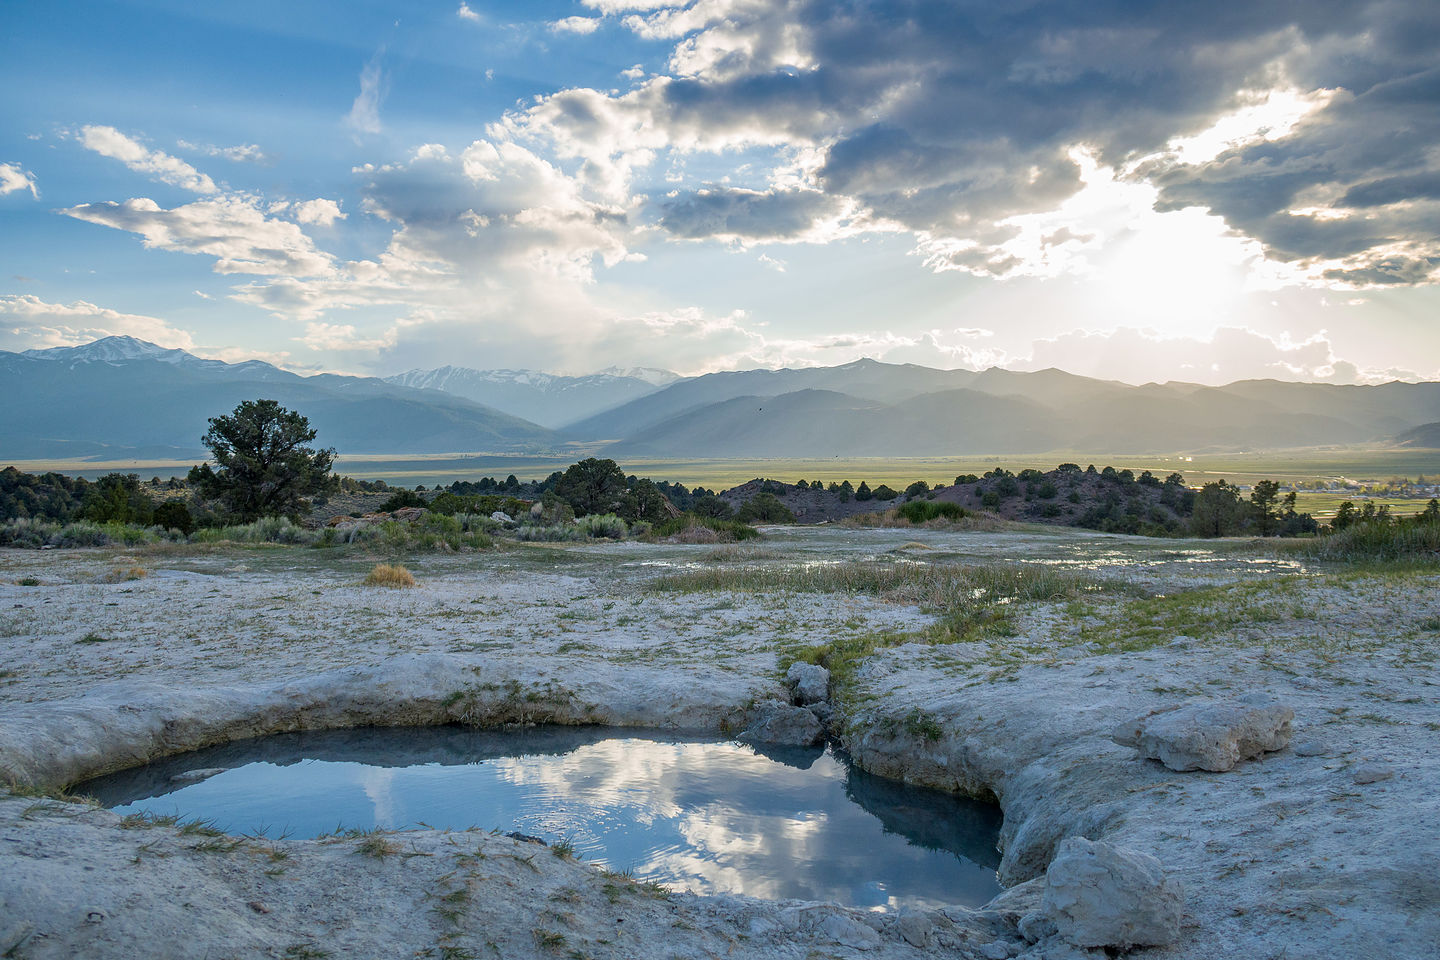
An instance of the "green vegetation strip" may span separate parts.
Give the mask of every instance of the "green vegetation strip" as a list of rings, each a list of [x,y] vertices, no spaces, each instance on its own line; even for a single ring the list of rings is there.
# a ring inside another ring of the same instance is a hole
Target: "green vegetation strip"
[[[1105,592],[1136,593],[1136,588],[1121,583],[1042,566],[923,564],[899,562],[860,561],[785,567],[753,566],[702,569],[662,576],[647,587],[654,592],[835,593],[873,596],[886,601],[913,604],[938,617],[937,622],[918,632],[870,632],[841,637],[821,646],[795,647],[783,651],[781,669],[800,659],[829,668],[840,701],[849,697],[858,666],[880,649],[908,643],[949,644],[1013,636],[1015,604],[1026,602],[1057,602]]]

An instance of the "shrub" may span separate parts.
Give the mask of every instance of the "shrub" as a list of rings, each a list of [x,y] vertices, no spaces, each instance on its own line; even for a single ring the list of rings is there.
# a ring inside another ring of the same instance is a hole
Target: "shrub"
[[[895,499],[899,496],[898,492],[894,490],[887,485],[882,484],[874,490],[873,494],[875,499],[882,501],[891,501]]]
[[[968,511],[956,504],[947,502],[923,501],[906,502],[895,509],[899,517],[914,524],[922,524],[936,519],[957,520],[968,516]]]
[[[195,521],[189,509],[184,502],[176,501],[166,501],[155,508],[152,518],[152,523],[156,526],[166,529],[174,529],[187,536],[195,529]]]
[[[625,521],[614,514],[592,514],[581,517],[575,521],[575,526],[582,536],[594,539],[624,539],[627,534],[628,529]]]
[[[795,523],[794,513],[771,493],[760,493],[742,506],[735,516],[739,522],[785,523]]]
[[[930,488],[927,482],[921,480],[917,480],[906,487],[904,492],[907,498],[912,498],[922,497],[930,492]]]
[[[1421,517],[1395,523],[1384,523],[1375,521],[1354,523],[1340,530],[1304,543],[1300,550],[1318,559],[1344,561],[1355,560],[1406,560],[1413,559],[1440,560],[1440,522],[1427,522]]]
[[[392,588],[410,588],[416,586],[416,582],[412,574],[403,565],[382,563],[374,566],[363,581],[366,586],[382,586]]]
[[[759,532],[753,527],[741,522],[700,515],[687,514],[655,525],[651,532],[653,538],[660,539],[675,537],[683,542],[726,542],[741,541],[759,537]],[[709,539],[698,534],[699,529],[709,531],[712,535]]]
[[[415,507],[427,507],[426,501],[413,491],[402,489],[395,493],[380,505],[378,512],[393,512],[400,509]]]

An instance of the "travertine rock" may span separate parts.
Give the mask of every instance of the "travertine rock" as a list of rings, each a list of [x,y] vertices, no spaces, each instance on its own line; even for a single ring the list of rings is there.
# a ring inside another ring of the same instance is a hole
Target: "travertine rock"
[[[800,745],[810,745],[820,742],[824,735],[824,727],[811,711],[776,699],[761,701],[749,712],[747,728],[736,738],[743,741]]]
[[[1182,909],[1182,894],[1179,882],[1167,877],[1159,861],[1150,855],[1079,837],[1071,837],[1063,841],[1047,872],[1040,908],[1020,921],[1020,928],[1027,938],[1038,940],[1053,934],[1076,946],[1128,948],[1133,946],[1169,944],[1178,938]]]
[[[1112,732],[1112,739],[1121,745],[1137,747],[1142,758],[1157,759],[1173,771],[1203,770],[1217,772],[1230,770],[1240,760],[1258,757],[1265,752],[1283,749],[1290,741],[1293,709],[1263,695],[1252,695],[1238,700],[1192,704],[1146,716],[1122,725]]]
[[[801,662],[792,663],[787,672],[784,681],[793,689],[797,704],[804,706],[827,700],[830,674],[826,668],[817,665]]]

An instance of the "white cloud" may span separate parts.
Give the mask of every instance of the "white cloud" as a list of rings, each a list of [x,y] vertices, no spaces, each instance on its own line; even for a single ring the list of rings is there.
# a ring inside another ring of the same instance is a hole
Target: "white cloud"
[[[382,47],[363,67],[360,76],[360,91],[353,102],[347,121],[352,128],[363,133],[377,134],[382,130],[379,112],[380,105],[385,96],[384,77],[381,65],[381,59],[384,51]]]
[[[312,350],[347,351],[365,351],[370,352],[394,346],[398,329],[392,326],[380,336],[375,338],[366,338],[358,334],[354,325],[338,325],[322,322],[311,322],[306,324],[305,336],[294,338]]]
[[[191,349],[194,345],[191,333],[171,326],[166,320],[150,316],[124,313],[79,300],[66,304],[46,302],[33,295],[0,295],[0,334],[4,339],[4,348],[14,350],[80,345],[108,336],[125,335],[148,341],[167,348]]]
[[[480,14],[475,11],[465,2],[461,2],[456,12],[457,17],[473,22],[481,22],[482,18]]]
[[[38,198],[34,175],[17,164],[5,163],[0,163],[0,196],[27,189],[34,197]]]
[[[321,276],[333,273],[333,258],[319,250],[296,224],[266,216],[253,198],[227,197],[197,201],[167,210],[149,198],[133,198],[122,203],[104,202],[79,205],[60,211],[70,217],[140,234],[146,247],[215,257],[215,272],[292,276]]]
[[[664,8],[683,7],[691,0],[582,0],[584,6],[598,11],[603,15],[609,15],[627,12],[640,11],[649,11]]]
[[[103,156],[119,160],[131,170],[148,175],[153,179],[202,195],[212,195],[219,191],[213,180],[184,161],[158,150],[151,150],[111,126],[88,125],[81,128],[79,139],[83,146]]]
[[[579,16],[572,16],[548,23],[550,31],[558,33],[569,33],[581,35],[587,35],[592,33],[601,25],[601,18],[595,18]]]
[[[1077,330],[1033,342],[1029,357],[1018,358],[1006,366],[1026,370],[1055,367],[1086,376],[1136,383],[1144,381],[1166,382],[1171,380],[1216,385],[1248,379],[1268,379],[1346,383],[1373,383],[1396,379],[1421,380],[1425,375],[1411,371],[1365,369],[1336,355],[1332,343],[1324,330],[1300,340],[1287,335],[1271,336],[1241,327],[1220,327],[1210,337],[1164,336],[1152,330],[1129,328],[1100,331]],[[1427,372],[1431,378],[1440,374],[1438,370]]]
[[[203,154],[207,156],[222,158],[234,162],[247,162],[261,164],[270,163],[270,158],[258,145],[250,144],[223,147],[207,144],[198,144],[182,139],[177,141],[177,146],[181,149]]]
[[[295,203],[291,209],[295,220],[301,223],[330,227],[337,220],[345,220],[347,215],[342,212],[337,201],[322,198]]]

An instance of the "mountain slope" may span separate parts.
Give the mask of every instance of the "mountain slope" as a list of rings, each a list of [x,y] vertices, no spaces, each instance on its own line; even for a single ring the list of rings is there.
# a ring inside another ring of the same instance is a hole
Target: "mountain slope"
[[[431,370],[415,370],[385,378],[386,382],[414,388],[444,391],[551,428],[587,418],[657,391],[678,379],[673,373],[645,368],[622,369],[612,368],[584,377],[566,377],[525,370],[477,370],[464,367],[447,366]]]
[[[1440,449],[1440,421],[1421,425],[1405,431],[1396,437],[1396,443],[1402,446],[1429,449]]]
[[[430,453],[464,451],[532,451],[552,449],[558,438],[545,428],[461,398],[389,384],[377,379],[328,375],[303,377],[254,360],[240,365],[196,358],[183,351],[169,351],[128,338],[108,338],[86,346],[20,354],[0,352],[0,381],[6,386],[7,412],[0,420],[0,454],[12,458],[91,457],[190,457],[205,452],[200,442],[209,418],[231,411],[243,399],[271,398],[305,415],[318,433],[317,443],[346,453]]]
[[[896,405],[813,388],[771,397],[740,397],[681,413],[613,446],[606,453],[628,456],[714,457],[799,457],[910,456],[926,454],[955,454],[976,450],[999,453],[1054,449],[1062,438],[1054,428],[1051,411],[1024,398],[994,397],[974,390],[960,389],[931,393]]]

